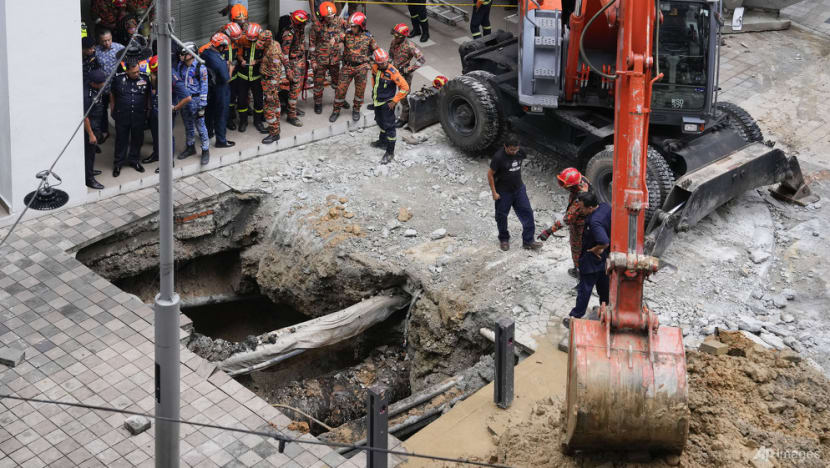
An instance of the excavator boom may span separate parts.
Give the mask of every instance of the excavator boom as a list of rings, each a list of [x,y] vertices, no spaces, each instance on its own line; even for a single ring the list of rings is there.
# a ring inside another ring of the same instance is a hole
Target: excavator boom
[[[609,24],[617,24],[617,57],[615,74],[603,77],[615,83],[613,182],[611,240],[607,269],[610,279],[610,303],[601,305],[600,320],[571,320],[565,444],[569,450],[645,450],[682,451],[688,432],[688,416],[685,357],[681,330],[673,327],[660,327],[656,315],[643,304],[643,286],[645,278],[657,270],[658,260],[644,254],[645,211],[648,207],[648,191],[646,183],[649,118],[652,86],[662,75],[652,78],[654,31],[656,18],[655,3],[651,0],[603,0],[603,6],[596,14],[604,13]]]

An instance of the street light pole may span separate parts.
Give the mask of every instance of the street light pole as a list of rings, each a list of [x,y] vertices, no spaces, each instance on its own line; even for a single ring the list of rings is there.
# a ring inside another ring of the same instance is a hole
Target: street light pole
[[[180,371],[179,330],[180,300],[174,289],[172,165],[172,75],[170,0],[157,0],[158,74],[158,106],[160,182],[159,189],[160,196],[159,225],[160,293],[155,297],[154,316],[155,338],[155,413],[157,417],[179,420],[180,416]],[[178,423],[157,419],[155,427],[155,455],[156,467],[178,468],[180,447],[179,441],[180,429]]]

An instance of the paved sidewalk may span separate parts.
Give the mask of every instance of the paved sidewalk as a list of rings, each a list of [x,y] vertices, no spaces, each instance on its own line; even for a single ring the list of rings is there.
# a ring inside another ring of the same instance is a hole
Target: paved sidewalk
[[[790,6],[781,10],[781,16],[790,19],[798,24],[816,32],[830,35],[830,0],[806,0]]]
[[[0,393],[106,406],[150,413],[154,412],[153,310],[95,273],[66,252],[107,235],[107,233],[154,212],[159,200],[156,188],[149,188],[79,207],[64,210],[21,224],[0,252],[5,261],[0,266],[0,348],[9,347],[25,351],[25,360],[13,369],[0,364]],[[133,437],[123,428],[125,415],[0,399],[0,468],[15,466],[154,466],[154,428]],[[293,438],[301,435],[285,429],[291,420],[221,371],[211,373],[213,366],[181,346],[182,419],[257,430],[277,430]],[[181,425],[181,453],[184,466],[331,466],[354,467],[358,466],[325,447],[288,444],[283,454],[278,453],[278,445],[273,439]],[[228,191],[228,187],[208,173],[177,180],[175,198],[176,206]],[[190,321],[182,315],[183,326]]]

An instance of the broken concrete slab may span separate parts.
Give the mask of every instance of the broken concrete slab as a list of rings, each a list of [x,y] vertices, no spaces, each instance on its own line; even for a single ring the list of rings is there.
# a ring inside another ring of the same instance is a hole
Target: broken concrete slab
[[[758,336],[754,334],[744,330],[740,330],[740,333],[744,335],[748,339],[756,344],[768,349],[772,349],[773,347],[765,341]]]
[[[760,335],[760,339],[767,343],[772,347],[778,350],[786,349],[788,348],[781,338],[776,335],[772,333],[766,332],[762,332]]]
[[[699,347],[699,351],[714,355],[723,355],[727,353],[729,346],[719,341],[711,340],[705,340]]]
[[[25,351],[7,347],[2,347],[4,348],[0,348],[0,364],[10,367],[15,367],[21,363],[25,357]]]
[[[151,427],[151,423],[149,419],[143,416],[135,415],[131,416],[125,420],[124,427],[133,435],[137,435],[145,431]]]
[[[726,17],[722,30],[722,34],[733,34],[751,32],[774,31],[790,29],[791,21],[787,19],[783,19],[774,14],[755,10],[747,10],[743,16],[742,27],[738,30],[732,29],[732,16],[731,14]]]

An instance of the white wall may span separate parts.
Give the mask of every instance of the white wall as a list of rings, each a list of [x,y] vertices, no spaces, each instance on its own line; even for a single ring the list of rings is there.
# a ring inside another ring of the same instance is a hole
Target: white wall
[[[0,27],[3,31],[0,47],[0,100],[5,101],[0,104],[0,194],[9,193],[12,212],[19,213],[24,207],[23,197],[37,186],[36,173],[50,166],[80,121],[83,105],[81,68],[80,7],[77,1],[29,0],[20,2],[0,1]],[[70,195],[70,204],[83,204],[87,193],[84,177],[83,134],[80,130],[53,171],[64,180],[61,188]],[[24,20],[37,11],[49,13],[37,15],[37,40],[32,40],[31,21]]]

